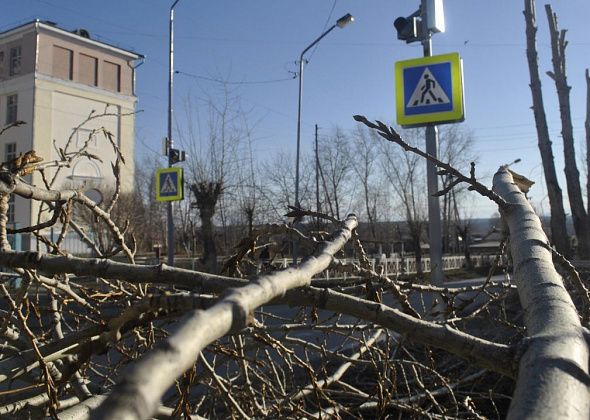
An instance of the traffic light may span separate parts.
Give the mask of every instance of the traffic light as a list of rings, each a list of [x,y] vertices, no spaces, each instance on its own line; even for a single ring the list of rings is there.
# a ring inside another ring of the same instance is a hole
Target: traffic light
[[[182,150],[172,148],[170,149],[169,150],[169,163],[172,164],[185,161],[185,156],[186,158],[185,152],[186,151]]]
[[[407,43],[415,42],[419,40],[419,36],[421,32],[421,22],[419,18],[415,16],[408,17],[399,17],[395,20],[393,24],[397,32],[397,37],[399,40],[403,40]]]

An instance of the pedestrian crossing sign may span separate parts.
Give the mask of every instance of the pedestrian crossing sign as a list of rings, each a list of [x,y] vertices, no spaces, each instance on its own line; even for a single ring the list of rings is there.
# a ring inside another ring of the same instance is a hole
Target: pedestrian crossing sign
[[[395,62],[396,95],[397,124],[414,127],[434,123],[446,123],[464,121],[463,75],[462,61],[458,53],[451,53],[440,55]]]
[[[183,200],[184,196],[183,185],[183,170],[179,167],[173,167],[169,168],[161,168],[156,171],[156,201],[176,201]]]

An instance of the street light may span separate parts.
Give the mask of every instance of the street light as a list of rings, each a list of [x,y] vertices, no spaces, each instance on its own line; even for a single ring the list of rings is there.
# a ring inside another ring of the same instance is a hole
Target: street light
[[[521,158],[518,158],[513,161],[509,163],[503,165],[504,168],[508,168],[513,165],[518,163],[521,162]]]
[[[299,182],[300,174],[299,176],[300,160],[300,139],[301,117],[302,92],[303,74],[303,60],[304,54],[335,28],[343,28],[355,20],[351,14],[347,14],[336,21],[336,23],[329,28],[308,46],[302,52],[299,59],[299,84],[298,107],[297,132],[296,166],[295,195],[295,206],[299,207]]]

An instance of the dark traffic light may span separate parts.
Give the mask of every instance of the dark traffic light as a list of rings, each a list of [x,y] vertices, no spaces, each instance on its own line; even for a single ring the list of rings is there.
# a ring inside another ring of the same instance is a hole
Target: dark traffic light
[[[170,149],[169,150],[169,163],[172,164],[185,161],[185,151],[177,149],[172,148]]]
[[[421,32],[421,22],[418,17],[413,16],[408,17],[399,17],[395,20],[393,24],[397,32],[397,38],[405,41],[408,43],[414,42],[419,40],[419,36]]]

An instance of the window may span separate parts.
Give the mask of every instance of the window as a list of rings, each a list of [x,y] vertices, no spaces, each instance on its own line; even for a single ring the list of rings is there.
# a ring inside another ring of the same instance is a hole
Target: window
[[[5,146],[5,154],[4,158],[5,162],[15,159],[17,155],[17,150],[16,143],[6,143]],[[8,206],[7,218],[8,223],[14,223],[15,219],[15,198],[14,194],[11,194],[9,199]]]
[[[52,76],[60,78],[64,80],[73,80],[73,51],[56,45],[54,45],[53,48]]]
[[[11,124],[17,121],[18,113],[18,94],[14,94],[7,96],[6,109],[7,110],[6,115],[6,124]]]
[[[10,49],[9,75],[12,76],[19,74],[21,70],[21,46],[17,46]]]
[[[12,160],[16,158],[17,154],[16,149],[17,151],[16,143],[7,143],[5,146],[5,154],[4,158],[5,162],[11,161]]]
[[[98,80],[98,59],[94,57],[80,53],[79,58],[78,81],[87,85],[93,86],[97,86]]]
[[[108,90],[119,92],[120,90],[120,65],[106,61],[105,60],[103,67],[103,74],[104,88]]]

